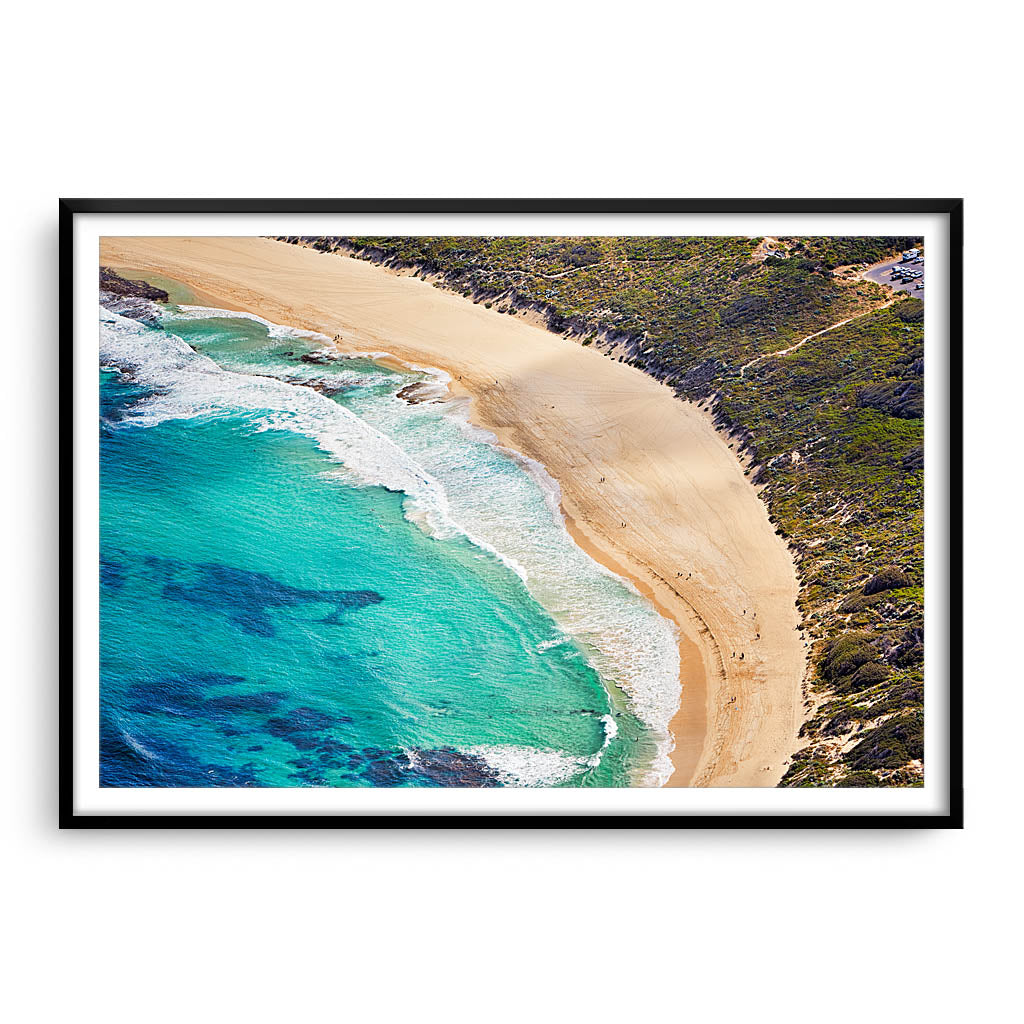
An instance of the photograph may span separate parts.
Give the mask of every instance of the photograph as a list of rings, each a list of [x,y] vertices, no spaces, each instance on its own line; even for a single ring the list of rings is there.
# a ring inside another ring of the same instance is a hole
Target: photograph
[[[75,361],[94,343],[98,520],[94,780],[98,791],[215,790],[791,790],[920,790],[931,777],[925,739],[942,746],[942,785],[948,777],[948,740],[925,727],[925,309],[950,297],[947,250],[923,234],[606,234],[97,234],[92,267],[74,266],[94,291],[95,337],[75,337]],[[636,804],[637,812],[670,813],[684,805]],[[948,379],[940,346],[927,346]]]

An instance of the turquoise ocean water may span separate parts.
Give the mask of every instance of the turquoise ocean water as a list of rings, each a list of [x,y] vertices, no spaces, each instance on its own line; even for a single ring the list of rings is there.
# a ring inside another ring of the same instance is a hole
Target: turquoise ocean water
[[[616,786],[660,783],[666,775],[667,724],[678,702],[678,657],[673,628],[627,584],[605,571],[574,545],[562,525],[556,487],[540,467],[494,445],[492,437],[470,425],[435,370],[396,372],[369,358],[338,358],[326,352],[327,339],[237,314],[185,305],[150,306],[140,323],[111,307],[100,310],[101,602],[101,783],[110,786],[424,786],[533,785]]]

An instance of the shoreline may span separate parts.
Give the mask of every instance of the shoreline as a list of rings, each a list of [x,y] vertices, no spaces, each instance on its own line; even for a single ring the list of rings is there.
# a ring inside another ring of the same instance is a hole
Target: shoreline
[[[671,722],[673,775],[666,785],[775,786],[798,743],[805,655],[798,631],[796,567],[735,455],[704,413],[641,372],[513,316],[503,315],[407,275],[396,274],[367,262],[257,238],[101,239],[101,263],[119,268],[160,273],[183,283],[213,305],[258,315],[274,322],[327,334],[342,352],[386,351],[402,364],[435,366],[451,376],[451,390],[470,396],[470,419],[494,433],[500,444],[541,463],[562,489],[562,511],[571,536],[589,556],[630,581],[678,628],[683,699]]]

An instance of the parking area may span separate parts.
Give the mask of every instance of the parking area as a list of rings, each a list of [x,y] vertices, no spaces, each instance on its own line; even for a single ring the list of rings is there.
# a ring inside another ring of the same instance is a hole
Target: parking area
[[[864,278],[882,284],[888,285],[898,291],[904,291],[916,298],[924,298],[925,265],[923,252],[912,250],[895,259],[874,267],[864,273]]]

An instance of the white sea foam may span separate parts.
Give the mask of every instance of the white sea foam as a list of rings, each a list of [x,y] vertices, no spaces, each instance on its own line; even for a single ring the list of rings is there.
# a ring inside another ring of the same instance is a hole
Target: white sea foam
[[[333,357],[338,360],[353,360],[360,359],[375,360],[394,359],[390,353],[373,351],[351,352],[332,351]]]
[[[602,716],[601,720],[604,729],[605,737],[602,749],[606,748],[618,734],[618,726],[613,716],[607,714]]]
[[[592,758],[572,756],[555,750],[509,745],[482,745],[469,748],[466,752],[483,760],[495,774],[503,785],[511,787],[548,787],[565,783],[591,766]]]
[[[157,390],[136,406],[128,422],[151,425],[168,420],[234,413],[252,414],[255,430],[285,430],[309,437],[359,482],[407,494],[407,515],[437,537],[462,536],[501,560],[523,578],[525,570],[452,518],[445,488],[390,439],[345,408],[309,388],[296,387],[272,377],[250,375],[226,370],[173,334],[152,329],[104,309],[100,335],[100,358],[104,366],[114,366]]]
[[[182,320],[201,319],[241,319],[254,321],[266,327],[270,337],[276,339],[301,338],[330,344],[331,340],[327,335],[318,332],[299,329],[273,323],[255,314],[244,312],[229,311],[217,308],[191,305],[178,305],[175,313],[169,314],[169,318]],[[335,354],[332,349],[331,354]]]
[[[565,635],[561,635],[539,643],[535,646],[538,653],[542,653],[545,651],[569,642],[569,637]]]
[[[142,757],[148,760],[156,760],[157,756],[137,740],[128,731],[122,731],[122,735],[127,745]]]
[[[234,411],[253,412],[259,429],[286,429],[310,436],[358,481],[406,493],[406,516],[439,538],[460,534],[513,569],[567,635],[575,637],[602,678],[621,688],[633,713],[647,725],[657,743],[657,755],[641,782],[661,786],[671,773],[669,723],[680,703],[677,630],[629,583],[588,556],[568,535],[560,507],[560,488],[540,463],[500,447],[494,434],[468,422],[466,401],[411,405],[394,397],[408,379],[395,378],[390,401],[372,397],[353,403],[357,414],[308,388],[297,387],[274,378],[226,371],[173,335],[155,332],[111,313],[113,320],[103,325],[103,361],[131,370],[162,390],[141,406],[136,415],[144,422]],[[510,778],[529,779],[544,773],[530,748],[492,747],[507,766],[526,757],[535,767],[506,768]],[[584,770],[591,761],[547,751],[542,761],[552,777]],[[237,315],[203,307],[186,307],[193,319]],[[609,715],[599,757],[618,727]],[[438,384],[447,384],[447,374],[419,367]],[[272,328],[262,318],[245,315]]]
[[[484,761],[503,785],[513,787],[542,787],[559,785],[586,771],[599,765],[603,754],[619,732],[613,715],[608,714],[600,716],[604,735],[602,744],[598,751],[588,756],[573,755],[548,748],[537,748],[521,745],[479,745],[468,748],[465,752]]]
[[[601,719],[604,735],[602,747],[590,756],[576,756],[555,750],[513,745],[482,745],[469,748],[467,752],[483,760],[495,773],[504,785],[516,787],[534,787],[558,785],[591,768],[597,767],[604,752],[617,735],[618,727],[613,715],[602,715]]]

